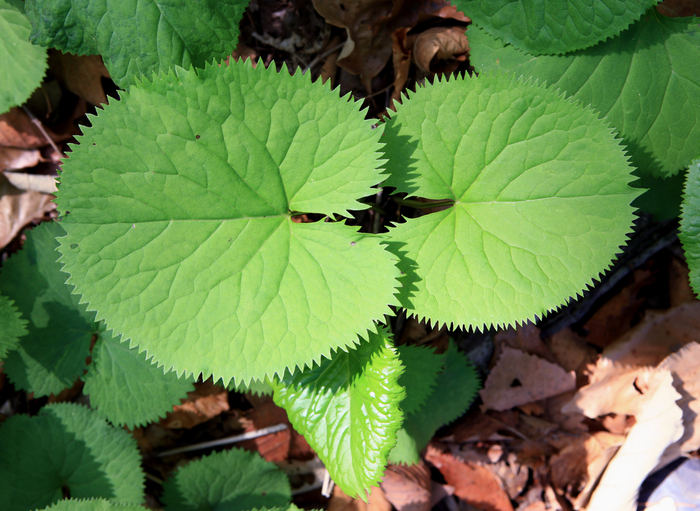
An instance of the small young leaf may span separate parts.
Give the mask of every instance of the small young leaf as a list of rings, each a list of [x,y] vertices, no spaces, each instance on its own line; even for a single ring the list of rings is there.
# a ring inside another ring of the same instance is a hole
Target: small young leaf
[[[0,483],[0,508],[4,511],[23,511],[45,507],[68,495],[73,498],[103,497],[115,502],[139,504],[144,502],[144,475],[140,465],[140,458],[136,442],[126,431],[112,427],[88,408],[76,404],[62,403],[46,405],[37,416],[14,415],[0,426]]]
[[[622,136],[632,158],[632,163],[645,173],[660,177],[670,176],[685,168],[696,155],[700,143],[700,29],[696,18],[670,18],[661,15],[652,8],[645,16],[618,37],[589,49],[564,56],[546,56],[535,58],[497,40],[478,28],[469,30],[471,52],[470,60],[480,73],[499,69],[512,72],[517,76],[532,77],[599,111]]]
[[[404,415],[416,412],[425,402],[432,393],[439,373],[443,370],[445,362],[445,354],[436,355],[432,348],[406,345],[396,348],[401,362],[406,369],[397,382],[406,389],[406,397],[401,403],[400,407]]]
[[[168,369],[229,381],[232,377],[245,382],[312,364],[336,349],[357,344],[357,337],[390,312],[399,273],[394,258],[378,240],[340,222],[294,223],[291,212],[349,215],[348,209],[367,209],[357,200],[372,193],[372,186],[381,181],[379,153],[382,128],[372,129],[359,110],[360,103],[350,102],[302,73],[293,74],[247,63],[165,75],[135,88],[100,113],[65,163],[57,201],[61,210],[71,212],[62,222],[68,234],[59,247],[70,282],[112,330],[131,339]]]
[[[642,192],[628,185],[634,178],[624,152],[606,124],[595,113],[547,89],[502,76],[482,76],[478,78],[459,78],[418,89],[388,122],[385,133],[388,177],[386,184],[414,196],[455,201],[453,207],[396,225],[388,234],[390,250],[403,259],[404,285],[399,298],[408,312],[437,323],[476,328],[513,324],[546,314],[578,294],[607,268],[625,242],[634,217],[630,202]]]
[[[372,334],[355,349],[337,352],[331,360],[326,360],[312,369],[286,376],[282,381],[273,383],[275,403],[285,409],[294,428],[303,435],[325,464],[334,482],[349,496],[365,499],[367,491],[381,480],[389,453],[395,442],[395,435],[402,422],[402,414],[399,405],[406,392],[397,382],[403,370],[397,353],[384,329]]]
[[[266,461],[256,452],[250,452],[234,448],[229,450],[211,454],[180,468],[174,476],[164,483],[163,503],[168,511],[185,511],[211,509],[219,511],[245,511],[257,508],[286,508],[291,500],[291,489],[287,476],[272,463]]]
[[[239,32],[239,24],[249,0],[157,0],[126,2],[119,0],[26,0],[26,11],[32,26],[31,42],[77,55],[100,54],[113,80],[121,87],[132,84],[141,74],[150,79],[152,74],[178,66],[203,68],[207,62],[224,58],[236,48]]]
[[[71,295],[70,288],[64,284],[69,275],[60,271],[61,266],[58,262],[57,244],[55,237],[66,233],[57,222],[46,222],[27,232],[27,239],[23,249],[9,258],[0,271],[0,292],[13,300],[17,308],[28,321],[26,336],[22,338],[18,349],[9,353],[3,368],[14,384],[38,397],[57,393],[73,384],[86,368],[85,360],[88,355],[91,338],[97,331],[93,313],[86,311],[85,305],[79,305],[77,296]]]
[[[681,222],[679,237],[682,242],[690,272],[689,276],[691,285],[696,295],[700,295],[700,157],[690,165],[686,180],[682,209]]]
[[[27,334],[26,326],[27,322],[19,313],[10,300],[4,296],[0,295],[0,360],[4,359],[8,351],[16,349],[19,343],[19,338]]]
[[[419,462],[419,453],[428,443],[439,428],[459,418],[467,409],[473,401],[480,386],[479,378],[475,369],[463,354],[459,352],[454,342],[450,340],[450,345],[446,355],[446,362],[445,369],[437,378],[437,384],[431,396],[436,396],[427,400],[426,404],[413,414],[407,414],[402,428],[398,435],[396,445],[389,455],[389,462],[397,464],[413,464]]]
[[[73,499],[64,499],[39,511],[145,511],[146,507],[132,504],[123,504],[117,503],[103,499],[91,499],[87,500]]]
[[[95,344],[92,353],[93,360],[84,378],[85,382],[84,393],[90,396],[90,404],[97,408],[97,413],[120,427],[126,425],[129,429],[157,420],[162,417],[183,399],[187,399],[187,393],[195,389],[191,381],[185,378],[178,378],[174,372],[164,373],[163,369],[146,360],[145,352],[140,354],[136,348],[129,348],[127,343],[120,343],[116,337],[111,337],[110,333],[103,333]]]
[[[31,94],[41,83],[47,67],[47,55],[45,49],[32,45],[28,39],[31,28],[30,24],[22,10],[23,2],[0,0],[0,65],[0,115],[6,112],[12,107],[24,103]]]
[[[657,4],[660,0],[486,0],[454,0],[456,7],[464,12],[479,26],[484,28],[487,32],[524,51],[535,55],[550,54],[561,54],[590,47],[603,40],[616,36],[643,15],[646,10]]]

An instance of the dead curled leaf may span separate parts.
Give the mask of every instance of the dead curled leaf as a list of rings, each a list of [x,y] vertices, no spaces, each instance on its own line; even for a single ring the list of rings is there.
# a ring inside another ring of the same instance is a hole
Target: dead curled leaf
[[[398,511],[427,511],[431,509],[431,480],[430,471],[422,460],[417,464],[408,466],[396,465],[389,465],[386,470],[381,485],[387,499]]]
[[[491,409],[501,411],[560,394],[575,389],[576,379],[574,372],[567,372],[558,365],[509,347],[504,346],[500,357],[487,378],[483,388],[480,392],[483,401],[482,410]]]
[[[413,59],[417,66],[424,72],[436,72],[445,71],[437,66],[437,61],[445,61],[452,60],[461,62],[466,60],[466,55],[469,50],[467,38],[463,27],[434,27],[419,34],[416,38],[413,47]]]
[[[109,74],[99,55],[90,55],[80,56],[53,50],[49,50],[49,65],[52,72],[66,88],[78,96],[95,105],[106,104],[107,100],[102,84],[102,78],[109,78]]]
[[[33,191],[22,191],[12,185],[4,174],[0,172],[0,247],[4,247],[19,233],[22,228],[33,220],[43,217],[46,213],[55,209],[56,205],[52,201],[55,196]]]

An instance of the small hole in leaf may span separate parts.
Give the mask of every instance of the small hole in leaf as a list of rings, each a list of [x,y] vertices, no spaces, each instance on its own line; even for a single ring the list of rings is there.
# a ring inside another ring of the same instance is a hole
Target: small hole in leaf
[[[515,378],[516,379],[513,379],[510,385],[511,388],[517,387],[521,387],[523,386],[519,379]]]
[[[196,135],[195,137],[198,141],[200,139],[200,135]]]
[[[76,243],[72,243],[70,246],[70,248],[74,250],[78,248],[79,245]]]
[[[93,145],[94,146],[97,144],[93,142],[92,146]]]

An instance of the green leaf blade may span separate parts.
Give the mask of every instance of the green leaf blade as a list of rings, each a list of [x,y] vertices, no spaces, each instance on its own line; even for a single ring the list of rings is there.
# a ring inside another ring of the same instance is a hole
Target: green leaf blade
[[[686,179],[682,207],[681,221],[679,237],[682,243],[685,252],[686,260],[690,270],[689,277],[691,286],[696,295],[700,295],[700,159],[697,159],[690,165]]]
[[[23,319],[11,300],[4,296],[0,295],[0,360],[4,359],[9,351],[16,349],[19,344],[19,338],[27,334],[26,325],[27,321]]]
[[[663,16],[651,9],[644,17],[616,38],[586,50],[563,56],[545,56],[534,58],[500,42],[479,29],[470,30],[470,39],[473,49],[471,60],[479,72],[500,70],[514,73],[516,77],[534,78],[596,109],[618,130],[629,150],[633,163],[642,173],[657,177],[668,177],[685,168],[695,156],[700,140],[700,41],[700,31],[694,18],[671,18]]]
[[[333,358],[310,370],[286,376],[281,382],[273,383],[275,403],[284,408],[296,430],[302,433],[325,464],[334,482],[340,486],[346,494],[364,499],[367,491],[382,478],[388,454],[395,442],[395,436],[403,417],[399,404],[405,394],[398,382],[403,369],[397,354],[385,332],[370,333],[368,341],[363,342],[354,350],[336,353]]]
[[[91,499],[87,500],[73,499],[64,499],[39,511],[144,511],[146,507],[130,504],[122,504],[116,503],[103,499]]]
[[[136,442],[126,431],[113,428],[87,408],[80,405],[62,403],[44,406],[37,416],[14,415],[0,426],[0,454],[3,460],[14,460],[11,464],[7,462],[0,464],[0,506],[3,510],[14,511],[42,508],[61,499],[65,490],[75,499],[101,497],[120,503],[141,504],[144,500],[144,475],[140,465],[140,458]]]
[[[624,152],[608,127],[591,111],[564,99],[553,91],[502,76],[459,79],[418,90],[399,110],[386,127],[389,184],[401,192],[433,199],[454,199],[452,208],[401,223],[388,233],[390,249],[405,260],[403,286],[399,299],[408,312],[441,324],[477,328],[512,324],[543,315],[576,296],[606,269],[625,241],[634,217],[630,203],[641,193],[628,185],[634,178]],[[408,153],[413,161],[407,170],[394,162],[394,154]],[[454,130],[436,131],[439,125],[458,126]]]
[[[128,4],[115,0],[27,0],[26,10],[32,25],[32,42],[78,55],[101,54],[112,79],[121,87],[133,84],[140,75],[150,78],[152,74],[172,69],[176,66],[204,68],[206,63],[224,58],[235,49],[239,34],[238,26],[249,0],[234,0],[190,2],[183,0],[142,0]]]
[[[616,36],[643,15],[648,9],[657,4],[660,0],[596,0],[592,1],[572,0],[455,0],[456,6],[492,35],[528,53],[535,55],[556,55],[587,48],[609,38]]]
[[[306,76],[239,63],[165,76],[132,91],[95,120],[65,164],[57,200],[62,211],[71,211],[63,223],[69,235],[60,240],[64,270],[72,275],[69,280],[114,331],[137,343],[167,369],[231,380],[261,379],[318,361],[333,349],[349,347],[396,303],[394,294],[399,274],[392,255],[375,239],[339,222],[293,223],[290,213],[301,210],[331,215],[368,207],[358,202],[381,180],[379,156],[381,129],[373,130],[357,107]],[[363,291],[370,286],[377,291],[369,297]],[[252,99],[244,92],[254,90]]]
[[[0,31],[3,35],[0,40],[0,115],[6,112],[11,108],[25,102],[31,94],[41,83],[47,67],[47,55],[44,49],[34,46],[28,40],[31,27],[24,13],[10,3],[0,0]]]
[[[405,415],[414,413],[423,406],[428,398],[433,392],[438,375],[444,369],[445,355],[436,355],[432,348],[404,345],[397,348],[401,362],[405,369],[399,380],[398,384],[406,389],[406,398],[402,401],[400,406]]]
[[[285,474],[272,463],[266,461],[256,452],[250,452],[234,448],[229,450],[208,455],[179,469],[174,476],[166,481],[164,485],[163,503],[168,511],[188,511],[194,509],[216,509],[222,511],[245,511],[256,508],[287,508],[291,500],[291,487]]]

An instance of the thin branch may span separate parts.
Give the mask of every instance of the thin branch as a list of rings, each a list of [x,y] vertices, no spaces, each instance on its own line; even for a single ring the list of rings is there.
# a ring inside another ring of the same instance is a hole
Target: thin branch
[[[54,150],[60,155],[64,154],[58,148],[54,142],[45,130],[41,122],[35,117],[31,111],[26,108],[26,106],[22,106],[22,108],[25,112],[30,118],[31,120],[40,131]]]

